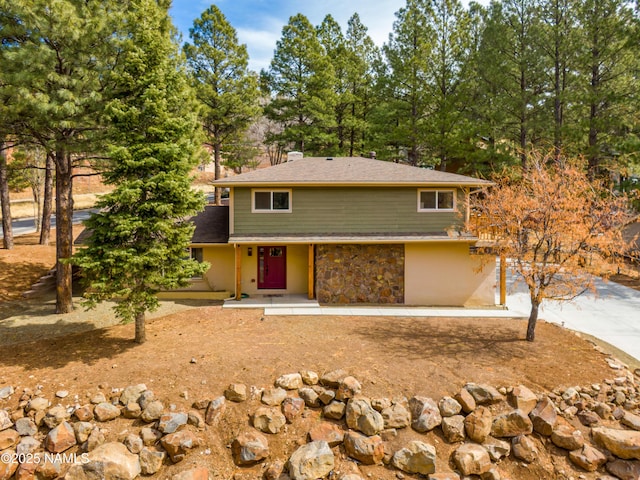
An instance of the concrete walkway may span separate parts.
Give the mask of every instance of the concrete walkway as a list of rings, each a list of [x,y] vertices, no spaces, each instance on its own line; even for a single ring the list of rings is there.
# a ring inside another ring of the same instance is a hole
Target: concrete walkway
[[[418,307],[396,306],[322,306],[315,300],[309,300],[306,295],[275,295],[271,296],[256,296],[244,298],[240,301],[228,300],[224,301],[224,308],[255,308],[264,309],[265,315],[302,315],[315,316],[322,315],[345,316],[386,316],[409,317],[457,317],[514,318],[514,313],[500,307],[473,309],[450,307]]]
[[[559,324],[573,330],[594,336],[622,350],[640,361],[640,292],[618,284],[596,279],[597,293],[588,292],[571,302],[543,302],[539,314],[540,319]],[[305,295],[290,295],[258,296],[246,298],[240,301],[230,300],[225,301],[224,308],[262,308],[265,315],[314,315],[428,317],[528,318],[531,306],[528,291],[523,281],[517,282],[512,275],[507,275],[507,309],[497,308],[474,309],[458,308],[435,308],[388,306],[320,306],[317,301],[308,299]]]

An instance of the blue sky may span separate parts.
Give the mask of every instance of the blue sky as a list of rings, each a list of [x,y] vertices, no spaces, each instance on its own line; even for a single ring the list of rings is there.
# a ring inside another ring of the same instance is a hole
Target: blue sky
[[[327,14],[331,14],[341,25],[344,31],[350,17],[357,11],[363,24],[368,27],[369,34],[378,46],[386,42],[395,18],[395,12],[405,5],[405,0],[220,0],[215,3],[238,33],[239,42],[247,44],[250,60],[250,68],[256,71],[269,66],[277,40],[281,37],[282,29],[292,15],[301,13],[308,17],[313,25],[319,25]],[[174,0],[170,13],[177,28],[182,32],[184,41],[189,41],[188,30],[192,27],[194,19],[199,17],[213,2],[204,0]]]
[[[368,29],[369,35],[379,47],[387,41],[395,18],[395,13],[406,4],[406,0],[219,0],[215,2],[208,0],[174,0],[170,11],[175,25],[182,32],[184,42],[189,40],[188,32],[196,18],[213,3],[217,5],[237,32],[240,43],[246,43],[250,59],[249,67],[257,72],[262,68],[267,68],[272,57],[277,41],[281,36],[283,26],[287,24],[290,17],[301,12],[315,25],[319,25],[327,14],[331,14],[346,32],[348,19],[357,11],[362,22]],[[490,0],[475,0],[479,3],[487,5]],[[462,0],[464,5],[468,5],[468,0]]]

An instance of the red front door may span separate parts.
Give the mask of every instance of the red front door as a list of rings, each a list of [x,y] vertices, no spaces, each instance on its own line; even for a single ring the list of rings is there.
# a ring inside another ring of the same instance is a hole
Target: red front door
[[[286,289],[286,247],[282,246],[258,246],[258,289]]]

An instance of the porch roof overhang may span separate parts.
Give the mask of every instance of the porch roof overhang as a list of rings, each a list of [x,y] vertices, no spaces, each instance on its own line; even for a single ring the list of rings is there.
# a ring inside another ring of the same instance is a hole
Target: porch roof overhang
[[[345,244],[417,243],[432,242],[476,243],[478,238],[469,234],[449,233],[444,232],[423,234],[411,233],[385,233],[363,234],[282,234],[248,235],[234,234],[229,237],[229,243],[238,245],[245,244]]]

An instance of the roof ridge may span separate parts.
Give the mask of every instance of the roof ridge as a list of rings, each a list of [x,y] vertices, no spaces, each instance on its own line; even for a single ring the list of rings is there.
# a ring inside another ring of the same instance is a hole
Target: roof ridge
[[[236,175],[215,181],[213,185],[254,185],[287,184],[346,185],[374,185],[379,186],[390,185],[426,185],[433,184],[478,186],[491,184],[491,182],[455,173],[446,172],[387,161],[362,157],[305,157],[273,166]]]

